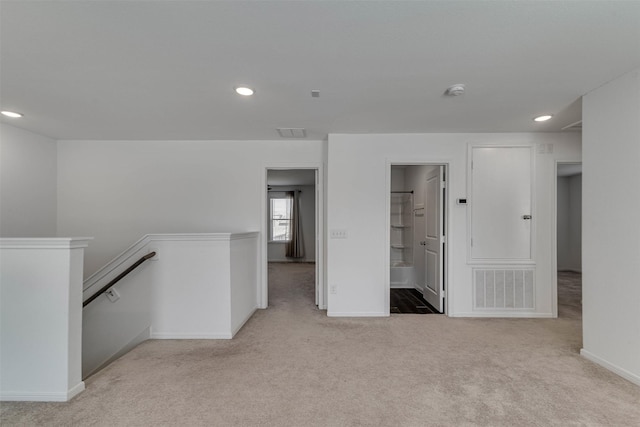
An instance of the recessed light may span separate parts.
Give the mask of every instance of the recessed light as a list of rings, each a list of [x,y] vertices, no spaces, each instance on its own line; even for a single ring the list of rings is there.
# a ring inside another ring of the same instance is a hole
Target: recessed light
[[[19,118],[23,117],[23,114],[11,111],[6,111],[6,110],[0,112],[2,114],[5,116],[12,118]]]
[[[553,116],[551,115],[542,115],[535,117],[533,120],[537,122],[542,122],[550,120]]]
[[[255,92],[255,90],[249,87],[245,86],[238,86],[234,88],[237,94],[244,96],[250,96],[254,94]]]

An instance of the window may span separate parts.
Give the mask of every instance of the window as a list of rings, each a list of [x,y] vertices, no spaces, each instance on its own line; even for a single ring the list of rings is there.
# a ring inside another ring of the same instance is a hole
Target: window
[[[286,242],[291,240],[291,218],[293,197],[283,193],[279,196],[274,195],[274,196],[270,198],[270,240]]]

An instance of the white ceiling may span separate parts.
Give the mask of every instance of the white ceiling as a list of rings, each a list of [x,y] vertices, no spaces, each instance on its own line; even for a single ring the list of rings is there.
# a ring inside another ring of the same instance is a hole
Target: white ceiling
[[[0,1],[0,107],[25,113],[24,119],[2,121],[59,139],[279,139],[276,127],[305,127],[309,139],[325,138],[328,133],[496,132],[523,131],[555,131],[580,119],[580,96],[640,66],[640,1],[452,1],[184,1]],[[467,84],[467,93],[459,97],[444,97],[445,88],[456,83]],[[232,88],[244,82],[258,90],[252,98],[240,98]],[[547,111],[556,115],[550,123],[535,124],[531,117]],[[321,90],[319,99],[310,96],[313,89]]]

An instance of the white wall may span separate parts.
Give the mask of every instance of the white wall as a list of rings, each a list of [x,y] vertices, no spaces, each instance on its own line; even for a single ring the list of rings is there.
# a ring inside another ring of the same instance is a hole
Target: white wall
[[[56,174],[57,164],[56,143],[53,139],[5,124],[0,124],[0,237],[56,237]]]
[[[127,267],[152,250],[156,252],[156,256],[146,261],[113,287],[121,297],[112,303],[106,296],[100,296],[85,308],[83,323],[83,372],[86,376],[146,339],[231,339],[256,310],[259,292],[258,267],[258,233],[155,234],[146,236],[126,251],[111,264],[86,281],[85,300]]]
[[[16,239],[2,238],[0,245],[0,400],[53,401],[67,401],[84,389],[81,375],[82,281],[83,252],[88,239],[43,238]]]
[[[96,237],[86,254],[85,273],[91,274],[145,234],[160,233],[219,232],[261,230],[265,223],[262,211],[265,164],[291,165],[295,166],[301,163],[321,163],[323,159],[323,141],[58,141],[58,235],[90,235]]]
[[[268,261],[276,261],[280,262],[295,261],[315,262],[315,186],[309,185],[301,185],[299,186],[271,186],[274,191],[286,191],[301,190],[299,202],[300,202],[300,213],[304,243],[305,255],[303,259],[294,259],[286,257],[286,243],[282,242],[268,242]]]
[[[640,184],[640,97],[640,68],[593,91],[583,98],[583,345],[582,354],[622,375],[640,385],[640,225],[637,214],[640,210],[638,191]]]
[[[336,229],[347,230],[348,239],[328,239],[328,314],[334,316],[388,316],[388,247],[387,200],[389,188],[389,163],[449,163],[449,252],[449,315],[458,316],[480,315],[472,310],[472,270],[467,261],[467,207],[453,203],[456,198],[467,197],[467,144],[536,144],[536,209],[534,213],[536,250],[534,254],[536,274],[536,309],[529,316],[549,317],[553,316],[551,256],[553,244],[551,240],[554,210],[555,160],[562,159],[580,160],[580,135],[568,133],[502,134],[388,134],[356,135],[338,134],[329,136],[328,147],[327,232]]]
[[[557,223],[557,238],[558,270],[567,270],[581,272],[581,268],[582,210],[582,174],[577,174],[572,176],[558,177],[557,192],[557,210],[558,214]]]

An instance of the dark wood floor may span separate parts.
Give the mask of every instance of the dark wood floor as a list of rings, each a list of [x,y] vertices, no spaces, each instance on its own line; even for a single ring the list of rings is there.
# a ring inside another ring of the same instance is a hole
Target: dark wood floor
[[[429,314],[439,314],[430,304],[423,299],[421,293],[414,289],[391,289],[390,296],[390,312],[393,313]]]

